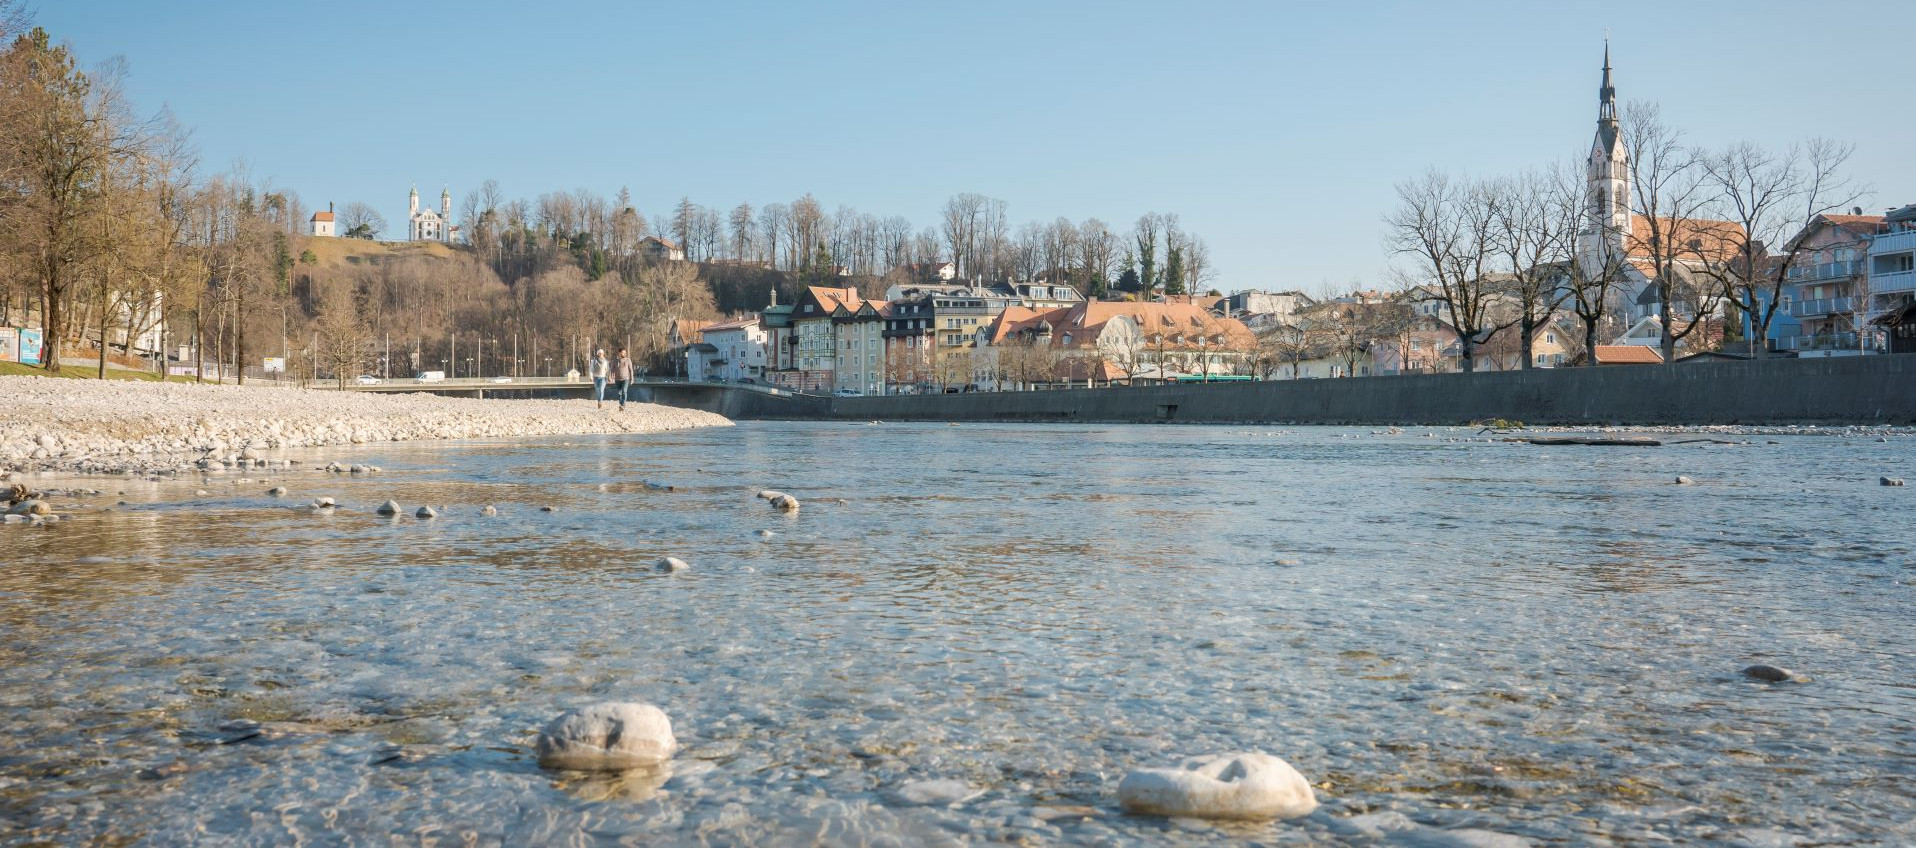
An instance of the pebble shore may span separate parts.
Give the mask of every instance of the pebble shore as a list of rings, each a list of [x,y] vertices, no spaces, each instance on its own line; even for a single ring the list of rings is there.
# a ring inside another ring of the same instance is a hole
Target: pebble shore
[[[589,434],[643,433],[732,424],[728,419],[712,413],[650,404],[629,405],[624,412],[586,400],[485,400],[417,394],[388,394],[223,385],[77,380],[37,377],[0,377],[0,470],[104,474],[157,473],[207,461],[233,466],[251,464],[262,451],[385,442]]]

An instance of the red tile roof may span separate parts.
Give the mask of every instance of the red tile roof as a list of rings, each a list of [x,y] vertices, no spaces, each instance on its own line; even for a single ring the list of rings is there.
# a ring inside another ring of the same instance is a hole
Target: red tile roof
[[[1597,361],[1600,365],[1623,364],[1662,364],[1663,360],[1659,351],[1652,347],[1637,345],[1596,345],[1595,352]]]

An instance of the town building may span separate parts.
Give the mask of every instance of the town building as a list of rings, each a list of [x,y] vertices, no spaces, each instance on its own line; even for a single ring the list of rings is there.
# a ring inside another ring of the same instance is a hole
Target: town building
[[[1847,215],[1818,215],[1785,246],[1793,258],[1783,280],[1786,303],[1792,317],[1800,323],[1800,335],[1781,340],[1780,348],[1804,357],[1842,356],[1876,352],[1872,334],[1863,331],[1871,313],[1870,251],[1877,236],[1889,232],[1885,215],[1862,215],[1860,208]]]
[[[930,389],[934,381],[933,361],[935,332],[932,307],[933,295],[917,291],[912,296],[900,297],[889,302],[882,333],[886,394],[913,393]]]
[[[774,286],[768,307],[760,313],[761,327],[765,333],[765,363],[762,374],[766,382],[795,388],[797,383],[797,370],[795,364],[797,340],[793,319],[794,304],[779,304]]]
[[[1040,310],[1011,305],[987,327],[986,344],[976,364],[978,375],[998,388],[1048,383],[1109,383],[1113,381],[1166,380],[1244,374],[1257,347],[1256,337],[1240,320],[1217,316],[1198,304],[1125,301],[1087,301],[1072,306]]]
[[[658,236],[647,236],[639,242],[638,249],[641,256],[649,260],[657,262],[664,261],[684,261],[685,254],[682,248],[675,242],[669,239]]]
[[[1883,230],[1872,240],[1868,252],[1868,285],[1870,324],[1888,330],[1884,348],[1890,352],[1909,352],[1916,347],[1916,340],[1906,335],[1897,337],[1897,328],[1907,331],[1910,327],[1906,317],[1912,314],[1911,304],[1916,301],[1916,203],[1886,212]]]
[[[885,394],[886,383],[883,330],[891,309],[890,303],[870,300],[841,299],[832,314],[836,360],[834,364],[833,385],[835,391],[871,395]]]
[[[309,234],[313,237],[336,237],[336,228],[335,215],[330,202],[327,210],[316,212],[312,215],[309,224]]]
[[[456,230],[450,226],[452,202],[449,187],[442,189],[441,204],[438,211],[421,207],[416,186],[411,189],[409,196],[408,241],[427,241],[450,242]]]
[[[781,382],[799,391],[827,393],[837,389],[836,370],[839,361],[837,327],[832,317],[841,305],[861,301],[855,289],[818,286],[808,286],[801,293],[790,314],[791,331],[793,340],[792,367],[781,375]]]
[[[767,334],[762,326],[760,316],[754,315],[706,325],[700,332],[701,341],[690,346],[687,355],[687,379],[695,381],[715,380],[734,382],[750,379],[755,381],[763,378],[766,364]]]
[[[1245,290],[1224,297],[1216,310],[1221,317],[1236,318],[1254,330],[1261,330],[1267,327],[1288,322],[1300,311],[1316,305],[1313,299],[1299,291],[1269,292]]]
[[[683,318],[671,320],[669,325],[666,356],[672,373],[679,376],[688,376],[689,356],[693,347],[703,342],[702,332],[704,328],[715,322]]]

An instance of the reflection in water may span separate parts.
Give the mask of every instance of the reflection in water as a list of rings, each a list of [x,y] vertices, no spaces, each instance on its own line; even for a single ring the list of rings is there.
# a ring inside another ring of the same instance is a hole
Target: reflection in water
[[[1873,486],[1875,473],[1910,473],[1907,440],[1867,446],[1805,436],[1775,447],[1616,453],[1318,429],[754,424],[705,432],[506,443],[370,446],[330,456],[385,466],[384,476],[161,482],[109,479],[56,526],[0,528],[0,739],[0,841],[336,841],[344,835],[500,843],[933,844],[1007,840],[1214,842],[1221,838],[1364,839],[1344,817],[1394,811],[1429,826],[1485,828],[1562,842],[1721,841],[1781,832],[1820,842],[1898,842],[1887,828],[1916,814],[1895,778],[1914,768],[1916,692],[1903,684],[1916,556],[1901,491]],[[1324,808],[1294,823],[1206,830],[1117,814],[1112,791],[1126,769],[1243,747],[1279,752],[1319,782]],[[529,752],[535,729],[564,708],[607,698],[653,701],[669,711],[684,748],[668,770],[601,776],[539,770]],[[954,808],[903,804],[896,787],[923,779],[962,780],[983,794]],[[1756,685],[1735,671],[1759,660],[1808,672],[1812,685]],[[795,493],[806,509],[782,515],[751,496],[761,486]],[[287,507],[321,494],[342,502],[330,515]],[[667,554],[693,563],[682,575],[650,571]],[[371,513],[387,497],[408,506],[398,519]],[[1707,483],[1676,488],[1666,464]],[[422,502],[441,510],[431,522],[409,517]]]

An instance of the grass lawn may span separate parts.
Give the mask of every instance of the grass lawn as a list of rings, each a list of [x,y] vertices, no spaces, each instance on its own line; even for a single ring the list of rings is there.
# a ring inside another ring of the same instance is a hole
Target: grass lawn
[[[69,364],[64,365],[60,374],[52,375],[39,366],[8,362],[0,362],[0,376],[55,376],[69,378],[89,379],[97,377],[98,370],[96,365],[77,366]],[[107,379],[142,381],[155,381],[160,378],[152,372],[128,370],[110,366],[107,370]],[[192,382],[192,377],[167,377],[168,382]]]

